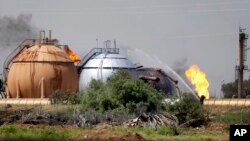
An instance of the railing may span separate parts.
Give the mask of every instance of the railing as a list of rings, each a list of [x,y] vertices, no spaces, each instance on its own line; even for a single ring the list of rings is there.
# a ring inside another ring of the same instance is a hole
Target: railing
[[[80,74],[82,70],[84,65],[93,57],[102,53],[108,53],[115,54],[119,54],[119,48],[94,48],[86,55],[85,55],[77,65],[78,74]]]
[[[6,82],[8,73],[10,65],[12,64],[12,62],[17,55],[21,52],[22,52],[22,51],[25,47],[34,45],[37,41],[38,43],[38,40],[32,39],[26,39],[9,55],[8,56],[5,61],[3,67],[3,80],[5,84]]]

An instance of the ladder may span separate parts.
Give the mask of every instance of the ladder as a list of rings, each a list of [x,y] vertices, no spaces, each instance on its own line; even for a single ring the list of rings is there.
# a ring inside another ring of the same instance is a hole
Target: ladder
[[[20,54],[20,52],[22,52],[24,48],[32,46],[37,42],[39,41],[35,39],[28,39],[24,40],[11,54],[10,53],[4,62],[3,67],[3,80],[4,84],[6,84],[8,72],[9,72],[9,69],[12,64],[13,61],[18,54]]]

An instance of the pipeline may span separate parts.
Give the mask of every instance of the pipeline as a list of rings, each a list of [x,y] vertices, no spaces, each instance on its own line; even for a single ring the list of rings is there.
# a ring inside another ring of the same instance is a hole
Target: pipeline
[[[230,106],[228,105],[233,106],[250,106],[250,99],[207,99],[205,100],[204,101],[204,105],[217,106]]]
[[[51,104],[51,100],[50,102],[49,98],[3,98],[5,99],[0,99],[0,105],[8,105],[6,104],[15,105],[49,105]]]

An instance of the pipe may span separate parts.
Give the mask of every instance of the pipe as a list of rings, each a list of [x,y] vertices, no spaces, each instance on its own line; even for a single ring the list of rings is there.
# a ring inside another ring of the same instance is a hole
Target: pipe
[[[45,31],[43,30],[40,31],[39,42],[39,46],[42,46],[40,45],[44,42],[42,42],[45,38]],[[42,32],[43,34],[43,40],[42,37]]]
[[[145,80],[149,80],[158,81],[161,80],[157,77],[147,76],[143,75],[139,75],[139,78]]]
[[[141,69],[139,68],[143,68],[143,65],[138,65],[140,66],[136,66],[136,70]]]
[[[236,99],[205,99],[204,101],[204,105],[219,106],[229,106],[227,105],[234,106],[250,106],[250,99],[241,99],[243,98],[239,99],[238,98]]]
[[[49,30],[49,37],[48,41],[51,42],[52,40],[52,32],[53,31]]]
[[[180,90],[178,86],[179,85],[175,85],[176,93],[179,98],[181,98],[181,95]]]
[[[114,40],[114,48],[116,48],[116,40]]]
[[[45,92],[44,87],[45,89],[44,85],[44,81],[45,79],[46,78],[42,77],[39,82],[39,84],[41,88],[41,98],[44,98],[45,96]]]
[[[8,104],[15,105],[50,105],[51,103],[50,99],[48,98],[42,98],[44,99],[36,98],[20,98],[18,99],[14,98],[11,98],[7,99],[0,99],[0,105],[4,105]]]
[[[5,86],[7,96],[6,97],[7,99],[10,98],[9,89],[8,90],[8,85],[6,85],[6,88]]]
[[[17,93],[16,98],[20,98],[20,91],[19,80],[18,80],[16,85],[17,89]]]

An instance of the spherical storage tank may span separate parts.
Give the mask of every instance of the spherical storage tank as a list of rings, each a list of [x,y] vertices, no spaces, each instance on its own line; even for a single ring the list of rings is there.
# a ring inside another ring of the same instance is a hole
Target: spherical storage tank
[[[11,98],[17,98],[15,97],[26,98],[44,98],[42,97],[48,98],[56,90],[75,92],[78,90],[78,78],[77,71],[72,60],[68,56],[60,47],[56,45],[51,42],[44,42],[46,43],[36,44],[32,45],[25,48],[14,58],[10,67],[7,79],[7,96]]]
[[[174,87],[173,89],[174,84],[177,84],[177,81],[176,81],[170,77],[160,69],[152,68],[147,68],[136,66],[128,59],[120,54],[119,49],[114,44],[114,48],[107,47],[105,48],[95,48],[90,51],[81,61],[77,66],[78,70],[79,75],[80,73],[79,84],[79,90],[85,90],[89,85],[92,79],[100,80],[104,82],[113,74],[118,70],[120,69],[127,70],[133,75],[131,76],[137,77],[148,83],[156,89],[156,90],[161,91],[167,94],[172,94]],[[109,40],[105,42],[109,44],[111,44]]]
[[[79,91],[84,90],[88,87],[90,82],[92,79],[101,80],[104,82],[113,74],[119,69],[123,69],[128,70],[133,74],[135,71],[135,65],[129,60],[120,54],[119,53],[119,48],[95,48],[88,54],[87,54],[83,60],[82,64],[80,66],[80,74],[79,87]]]

